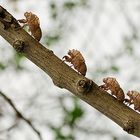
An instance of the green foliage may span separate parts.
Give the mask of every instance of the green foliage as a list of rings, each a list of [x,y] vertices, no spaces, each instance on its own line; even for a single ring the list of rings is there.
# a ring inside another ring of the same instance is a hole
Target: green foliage
[[[5,70],[6,66],[2,63],[0,61],[0,70]]]
[[[125,37],[124,39],[125,51],[126,52],[131,55],[132,55],[134,50],[133,51],[132,38]]]
[[[74,127],[75,123],[76,125],[77,120],[81,118],[83,116],[84,112],[84,111],[78,103],[78,102],[75,98],[74,100],[74,108],[73,108],[70,110],[64,111],[66,112],[65,115],[64,119],[66,124],[67,124],[71,127]]]
[[[55,127],[51,126],[50,128],[52,129],[55,135],[55,140],[74,140],[74,137],[71,135],[69,135],[63,134],[62,129],[62,127]]]
[[[88,0],[78,0],[77,2],[73,1],[68,1],[63,3],[63,8],[67,10],[73,10],[75,8],[82,6],[87,6],[87,4]]]
[[[14,64],[17,70],[22,70],[24,68],[21,66],[21,62],[24,57],[23,55],[19,53],[15,53],[14,56],[13,60],[14,58]]]
[[[112,72],[119,72],[119,68],[115,65],[112,65],[110,68]]]
[[[115,136],[112,136],[112,140],[117,140],[119,139]]]
[[[52,45],[56,43],[60,40],[60,35],[58,34],[54,34],[52,35],[47,35],[46,38],[46,44],[49,45],[47,46]]]
[[[113,64],[110,65],[106,67],[102,67],[98,66],[96,69],[96,73],[101,74],[114,73],[118,73],[120,69],[119,68],[117,65]]]
[[[70,109],[69,109],[65,106],[64,101],[65,99],[64,98],[60,98],[60,102],[64,113],[63,112],[64,118],[63,116],[62,124],[58,126],[52,126],[52,124],[49,125],[51,126],[49,126],[52,131],[54,132],[55,136],[55,140],[75,140],[74,133],[74,128],[76,127],[78,120],[82,118],[84,114],[84,110],[82,108],[79,103],[79,99],[75,98],[72,98],[73,104],[74,106]],[[69,131],[69,133],[65,134],[65,131],[63,131],[66,127]]]
[[[56,3],[52,2],[53,3],[50,3],[51,16],[53,19],[56,19],[58,15],[57,12],[57,8]]]
[[[77,3],[76,2],[72,2],[68,1],[69,2],[65,2],[63,5],[64,8],[70,10],[71,10],[77,6]]]
[[[10,57],[7,61],[1,62],[0,63],[0,70],[2,71],[9,67],[11,67],[11,66],[15,68],[15,70],[23,70],[23,67],[21,61],[23,61],[23,58],[25,58],[23,55],[15,52],[12,58]]]

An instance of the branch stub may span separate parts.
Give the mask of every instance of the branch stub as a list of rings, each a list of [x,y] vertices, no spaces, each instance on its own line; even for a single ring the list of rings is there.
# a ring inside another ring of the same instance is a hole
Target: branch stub
[[[81,81],[81,79],[77,82],[77,86],[76,86],[79,93],[85,93],[89,92],[89,91],[91,88],[93,84],[93,81],[88,79],[82,79]]]
[[[17,52],[23,52],[25,46],[25,42],[24,42],[21,40],[16,40],[13,44],[13,46]]]

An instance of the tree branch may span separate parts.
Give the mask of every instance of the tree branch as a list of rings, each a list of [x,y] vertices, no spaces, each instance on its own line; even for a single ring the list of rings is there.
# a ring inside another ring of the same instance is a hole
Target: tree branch
[[[26,118],[16,107],[10,98],[5,95],[5,94],[0,91],[0,95],[7,101],[16,113],[17,117],[25,121],[33,130],[37,135],[38,136],[40,140],[43,140],[42,137],[40,133],[34,126],[29,119]],[[13,125],[14,128],[15,125],[17,124]],[[8,129],[12,129],[11,128],[13,127],[10,128]]]
[[[78,97],[92,106],[112,120],[120,126],[126,131],[129,133],[138,137],[140,137],[140,115],[136,112],[122,103],[118,101],[113,97],[106,92],[102,91],[94,82],[79,74],[71,68],[64,63],[50,50],[46,48],[38,42],[31,37],[27,32],[22,29],[19,29],[20,26],[15,18],[2,7],[0,7],[0,32],[1,36],[11,44],[17,51],[22,52],[24,56],[25,56],[34,63],[51,77],[55,85],[61,88],[64,88],[68,90]]]

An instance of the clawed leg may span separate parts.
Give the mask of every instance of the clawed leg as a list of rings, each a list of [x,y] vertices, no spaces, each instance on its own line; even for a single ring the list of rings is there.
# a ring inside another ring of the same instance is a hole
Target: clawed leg
[[[23,24],[25,25],[21,26],[22,29],[27,26],[29,25],[27,24]]]
[[[105,91],[109,90],[109,87],[105,84],[101,85],[98,87],[102,89],[103,90],[107,90]]]
[[[134,103],[133,100],[127,99],[124,100],[125,103],[127,103],[125,104],[129,106],[133,104]]]
[[[25,19],[19,19],[18,21],[21,23],[27,23],[27,20]]]
[[[111,90],[111,94],[116,96],[116,93],[112,91]]]
[[[27,26],[28,26],[28,24],[24,24],[24,25],[15,29],[16,31],[22,29]]]
[[[17,21],[20,21],[18,22],[25,24],[22,26],[15,29],[18,30],[22,29],[27,26],[28,26],[27,21],[26,19],[21,19]]]
[[[134,109],[137,110],[140,108],[135,106],[134,105]]]

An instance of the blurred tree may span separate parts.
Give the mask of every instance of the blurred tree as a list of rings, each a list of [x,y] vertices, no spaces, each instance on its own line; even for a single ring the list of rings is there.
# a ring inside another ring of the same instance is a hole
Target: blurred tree
[[[103,1],[77,0],[75,1],[71,0],[63,1],[51,0],[47,2],[44,1],[44,6],[46,9],[46,14],[49,10],[48,20],[49,24],[47,31],[44,30],[43,42],[49,47],[53,48],[56,53],[61,57],[68,49],[72,48],[79,49],[84,52],[87,57],[88,69],[88,76],[92,75],[95,81],[100,81],[98,80],[107,75],[112,75],[120,78],[121,83],[125,83],[126,79],[128,84],[125,88],[126,90],[133,83],[136,89],[139,89],[138,84],[140,77],[139,73],[135,78],[134,73],[138,70],[134,68],[136,66],[140,67],[137,62],[139,59],[139,49],[138,44],[140,40],[139,37],[139,27],[138,22],[140,2],[135,3],[124,1],[117,1],[111,0],[108,2],[107,0]],[[25,82],[29,80],[36,88],[28,92],[25,90],[18,95],[19,90],[11,84],[8,91],[8,86],[2,86],[0,87],[10,94],[12,89],[15,93],[10,96],[21,110],[42,129],[41,126],[45,122],[49,122],[48,126],[54,135],[54,139],[59,140],[68,140],[81,139],[76,135],[79,135],[79,131],[87,138],[89,135],[86,131],[92,130],[89,139],[93,139],[97,132],[96,130],[100,130],[99,127],[103,120],[103,116],[95,111],[88,110],[83,103],[73,97],[66,97],[61,99],[58,97],[50,99],[54,101],[49,101],[46,92],[51,94],[54,92],[58,93],[57,89],[49,91],[48,89],[50,84],[48,83],[46,88],[46,77],[39,71],[34,70],[34,66],[29,62],[21,55],[11,50],[11,56],[1,49],[0,53],[5,55],[0,63],[1,80],[7,85],[7,75],[10,77],[13,73],[17,73],[17,79],[13,80],[18,86],[19,79],[23,80],[22,75],[25,77],[25,74],[32,79],[27,79]],[[14,7],[7,6],[7,9],[15,10],[23,15],[23,11],[28,10],[35,10],[36,12],[37,3],[35,4],[17,0],[3,0],[2,2],[6,4],[10,2]],[[131,138],[124,134],[123,133],[122,137],[115,133],[110,134],[105,132],[106,133],[99,133],[98,138],[102,139],[106,136],[110,135],[110,139],[122,140],[123,135],[128,139],[137,139],[133,137]],[[47,110],[52,110],[53,107],[53,112],[59,112],[62,116],[58,115],[59,123],[54,125],[53,121],[51,118],[42,117],[54,114],[46,111]],[[86,130],[83,131],[77,128],[85,125],[88,120],[89,122]],[[13,132],[12,134],[4,136],[4,139],[14,139]],[[124,71],[126,72],[131,66],[133,68],[125,77]],[[70,106],[63,103],[69,98],[70,102]],[[39,118],[36,114],[42,114],[41,121]],[[95,119],[91,119],[94,115],[98,117]],[[27,92],[27,95],[23,96],[23,92]],[[21,131],[26,132],[26,129],[22,128]],[[122,66],[127,62],[126,68]],[[130,60],[133,62],[131,64],[127,63]],[[6,116],[1,116],[2,121]],[[14,130],[14,132],[18,132],[18,128]],[[43,19],[47,18],[44,13]],[[10,107],[5,106],[5,110]],[[63,133],[68,130],[68,134]],[[91,117],[87,116],[93,113]],[[7,113],[2,111],[1,114]],[[4,129],[2,125],[0,129]],[[3,47],[6,47],[4,42]],[[53,102],[54,104],[48,103],[49,102]],[[124,62],[121,66],[121,62]],[[23,103],[17,103],[21,101]],[[12,114],[10,120],[13,117]],[[96,119],[98,118],[99,116],[100,120]],[[1,140],[3,136],[0,136]],[[46,8],[48,4],[48,9]]]

